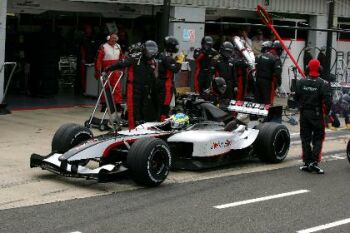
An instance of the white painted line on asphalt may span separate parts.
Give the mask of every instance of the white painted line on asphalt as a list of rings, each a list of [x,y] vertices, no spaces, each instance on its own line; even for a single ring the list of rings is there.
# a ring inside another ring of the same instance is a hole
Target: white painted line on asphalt
[[[79,231],[73,231],[75,232],[70,232],[73,233],[83,233]]]
[[[346,159],[346,156],[345,155],[341,155],[337,154],[335,155],[330,155],[329,157],[335,160],[339,160]]]
[[[214,206],[214,208],[221,209],[232,207],[234,207],[242,205],[254,203],[274,199],[300,194],[310,192],[309,190],[299,190],[295,191],[274,195],[253,199],[242,201],[236,202],[220,205]]]
[[[342,220],[341,220],[331,223],[327,223],[329,224],[322,225],[307,229],[297,231],[297,233],[310,233],[319,231],[331,228],[342,225],[350,223],[350,218]]]

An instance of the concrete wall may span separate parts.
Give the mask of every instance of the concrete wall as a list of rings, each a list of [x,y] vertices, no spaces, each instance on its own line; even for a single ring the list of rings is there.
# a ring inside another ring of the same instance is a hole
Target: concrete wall
[[[284,91],[288,93],[290,92],[290,78],[293,78],[292,72],[288,72],[289,68],[294,65],[290,58],[289,58],[285,52],[284,52],[281,57],[282,62],[283,62],[285,58],[285,61],[283,65],[282,78],[282,86]],[[305,41],[301,40],[284,40],[285,45],[288,47],[290,46],[290,51],[294,58],[297,60],[301,50],[305,47]],[[303,52],[300,56],[298,63],[303,70]]]
[[[308,31],[308,38],[309,40],[307,46],[312,47],[316,47],[321,48],[322,46],[326,46],[327,42],[327,32],[315,31]],[[321,15],[323,16],[310,16],[309,21],[310,27],[317,28],[326,29],[328,25],[328,17],[325,15]]]
[[[200,22],[204,23],[188,23],[176,22],[170,23],[169,28],[169,34],[174,36],[179,39],[180,47],[187,55],[189,52],[191,47],[195,48],[200,47],[201,40],[204,35],[205,26],[204,21],[205,23],[205,8],[183,7],[172,7],[170,13],[171,19],[179,20],[184,19],[185,21]]]
[[[7,5],[7,0],[1,0],[0,3],[0,69],[1,69],[4,63],[5,54],[5,50],[6,30],[6,25]],[[3,98],[4,86],[4,69],[2,69],[2,71],[0,73],[0,102]]]

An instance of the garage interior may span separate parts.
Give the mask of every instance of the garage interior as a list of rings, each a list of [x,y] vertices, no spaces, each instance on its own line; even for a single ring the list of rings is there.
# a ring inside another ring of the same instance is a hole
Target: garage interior
[[[159,42],[161,37],[162,5],[121,4],[109,1],[79,1],[57,0],[48,1],[42,0],[8,0],[7,13],[6,44],[5,61],[14,61],[18,63],[6,97],[6,101],[10,109],[17,109],[38,107],[87,105],[91,105],[95,103],[96,96],[83,92],[79,80],[79,45],[84,35],[84,27],[87,25],[92,26],[97,45],[105,42],[107,32],[118,28],[120,36],[120,43],[124,49],[131,44],[148,39],[152,39]],[[217,48],[224,39],[229,37],[239,29],[245,27],[250,29],[251,38],[258,28],[262,29],[266,38],[270,36],[269,30],[254,25],[262,23],[254,11],[248,10],[221,9],[207,8],[205,12],[205,34],[211,35],[215,38]],[[308,14],[273,14],[274,25],[307,26],[309,22]],[[303,40],[307,44],[308,31],[289,29],[278,29],[283,38],[295,40]],[[11,65],[5,68],[5,86],[11,72]],[[170,18],[170,22],[180,20],[175,18]],[[93,79],[93,71],[88,78]],[[200,41],[200,37],[195,39]]]
[[[79,48],[84,38],[84,31],[87,26],[92,28],[96,49],[106,41],[106,36],[109,32],[117,30],[120,38],[118,42],[125,51],[130,44],[148,39],[159,40],[159,25],[153,22],[160,22],[160,7],[119,4],[55,1],[51,4],[47,5],[46,1],[33,1],[9,0],[8,5],[6,35],[5,61],[14,61],[18,64],[11,80],[5,102],[6,101],[11,110],[19,109],[62,106],[91,105],[95,103],[97,93],[86,93],[81,86],[79,67],[80,59]],[[5,87],[12,70],[12,65],[5,67]],[[94,89],[98,88],[95,80],[92,67],[87,78],[95,82]]]

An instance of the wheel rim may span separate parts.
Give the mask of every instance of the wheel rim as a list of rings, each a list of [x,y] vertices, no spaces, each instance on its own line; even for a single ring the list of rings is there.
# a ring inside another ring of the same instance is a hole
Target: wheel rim
[[[152,153],[152,157],[150,158],[149,165],[151,173],[156,175],[160,175],[167,171],[167,167],[169,166],[168,155],[168,154],[164,149],[158,148]]]
[[[289,142],[290,144],[289,134],[284,130],[280,130],[276,135],[273,145],[274,150],[277,158],[280,158],[278,159],[285,157],[286,154],[289,149]]]

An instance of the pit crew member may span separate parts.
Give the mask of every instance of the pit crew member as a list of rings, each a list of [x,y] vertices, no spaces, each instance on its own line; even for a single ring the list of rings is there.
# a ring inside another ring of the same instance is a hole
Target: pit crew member
[[[325,172],[317,166],[321,159],[322,147],[325,135],[325,127],[324,116],[329,114],[331,103],[331,97],[329,87],[329,85],[320,78],[320,62],[316,59],[312,59],[308,64],[308,76],[304,79],[297,81],[296,90],[296,94],[295,96],[300,105],[300,133],[302,145],[302,157],[304,164],[300,169],[303,171],[314,172],[322,174]]]
[[[211,72],[210,68],[212,60],[212,59],[216,54],[217,56],[217,51],[213,49],[213,42],[214,44],[213,38],[209,36],[206,36],[202,38],[201,44],[201,48],[199,48],[195,49],[193,57],[194,57],[196,65],[194,77],[194,86],[195,92],[199,93],[200,94],[210,86],[211,78]]]
[[[158,67],[159,69],[158,88],[160,96],[159,97],[160,117],[160,121],[164,121],[168,116],[170,109],[170,104],[174,95],[175,91],[174,80],[174,74],[180,71],[183,62],[185,57],[182,53],[178,55],[174,58],[173,56],[179,51],[179,42],[175,37],[171,36],[166,36],[164,42],[165,50],[160,54],[158,59],[159,63]]]
[[[118,69],[122,69],[128,67],[127,94],[127,99],[128,119],[129,129],[135,128],[137,124],[147,121],[157,121],[158,109],[157,105],[159,96],[157,96],[156,87],[157,65],[155,58],[158,53],[158,47],[157,43],[151,40],[147,40],[142,46],[142,52],[131,54],[126,58],[115,63],[106,68],[106,72]]]
[[[107,42],[101,45],[97,53],[97,57],[95,63],[95,78],[99,78],[102,71],[110,65],[124,58],[120,45],[116,42],[118,41],[118,37],[116,33],[110,33],[107,37]],[[113,94],[114,98],[117,108],[117,110],[121,111],[122,96],[121,83],[120,81]],[[110,78],[110,83],[113,89],[116,84],[121,74],[115,71]],[[102,103],[102,111],[104,111],[105,105],[106,107],[104,96],[101,101]]]

